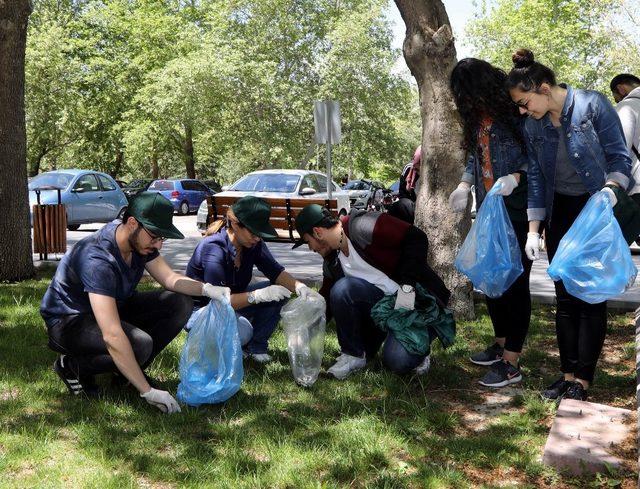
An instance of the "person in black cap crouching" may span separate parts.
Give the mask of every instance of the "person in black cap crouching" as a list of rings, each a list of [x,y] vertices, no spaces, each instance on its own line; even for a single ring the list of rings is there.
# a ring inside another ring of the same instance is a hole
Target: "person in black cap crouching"
[[[423,231],[399,219],[380,212],[353,211],[348,215],[337,219],[327,210],[314,203],[303,208],[296,218],[295,224],[301,239],[294,247],[307,243],[311,250],[323,256],[323,284],[320,291],[327,303],[327,319],[334,316],[341,354],[327,372],[338,379],[343,379],[366,365],[367,360],[372,358],[383,343],[383,363],[393,372],[403,374],[412,371],[418,374],[426,374],[430,365],[430,356],[412,354],[392,335],[382,331],[375,325],[370,313],[373,306],[386,296],[396,295],[395,309],[415,309],[417,282],[431,294],[442,308],[447,304],[450,294],[442,280],[426,263],[428,240]]]
[[[187,268],[187,276],[210,283],[231,287],[231,305],[236,311],[239,335],[245,353],[257,362],[264,363],[271,361],[271,356],[267,353],[268,341],[280,320],[280,312],[285,300],[294,292],[304,298],[317,293],[303,283],[296,280],[273,257],[262,238],[277,237],[276,230],[270,225],[271,205],[259,197],[247,196],[238,200],[229,208],[225,219],[213,222],[209,227],[204,238],[197,246]],[[268,280],[251,284],[254,264]],[[196,300],[196,306],[206,305],[208,299]]]
[[[174,209],[171,203],[158,193],[143,192],[133,199],[122,220],[115,220],[77,243],[63,258],[42,300],[40,312],[48,328],[49,347],[60,354],[53,368],[72,394],[94,395],[99,392],[93,376],[110,371],[121,375],[133,385],[147,402],[167,413],[180,412],[180,407],[170,393],[152,386],[153,381],[142,372],[180,331],[190,316],[193,306],[192,296],[204,296],[217,300],[229,300],[229,289],[193,280],[173,271],[159,253],[166,238],[185,238],[172,223]],[[165,289],[138,293],[136,287],[145,270]]]

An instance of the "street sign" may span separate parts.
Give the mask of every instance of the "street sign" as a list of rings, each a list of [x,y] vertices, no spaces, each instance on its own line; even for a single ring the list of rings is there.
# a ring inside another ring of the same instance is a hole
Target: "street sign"
[[[316,144],[340,144],[341,140],[341,118],[339,101],[314,101],[314,116],[315,138]]]

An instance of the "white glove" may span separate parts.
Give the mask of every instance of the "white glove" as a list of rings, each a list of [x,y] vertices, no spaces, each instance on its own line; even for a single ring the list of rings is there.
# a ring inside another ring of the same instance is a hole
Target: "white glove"
[[[297,295],[304,300],[308,300],[317,295],[320,294],[306,285],[298,281],[295,288]]]
[[[249,293],[254,297],[254,303],[261,303],[266,302],[279,301],[290,297],[291,293],[288,289],[283,286],[279,285],[271,285],[264,288],[258,289]]]
[[[167,413],[171,414],[177,412],[181,412],[180,407],[174,397],[166,391],[151,388],[148,392],[141,394],[141,397],[145,399],[150,404],[160,409],[163,413]]]
[[[497,191],[498,194],[504,196],[509,196],[518,185],[518,182],[513,174],[510,174],[499,178],[494,184],[494,187],[501,183],[501,187]]]
[[[527,240],[525,246],[525,251],[527,256],[530,260],[534,261],[540,258],[540,236],[538,233],[530,232],[527,235]]]
[[[605,187],[600,191],[606,194],[609,199],[610,199],[611,205],[614,208],[617,203],[617,199],[614,191],[609,187]]]
[[[222,302],[230,302],[230,288],[227,287],[217,286],[208,283],[204,283],[202,290],[202,295],[214,300]]]
[[[412,292],[404,292],[401,286],[398,290],[395,304],[394,309],[399,309],[401,308],[409,310],[415,310],[415,296],[416,298],[415,287]]]
[[[449,204],[451,208],[454,212],[464,212],[467,206],[469,193],[471,187],[469,183],[465,182],[460,182],[457,188],[450,194],[449,199]]]

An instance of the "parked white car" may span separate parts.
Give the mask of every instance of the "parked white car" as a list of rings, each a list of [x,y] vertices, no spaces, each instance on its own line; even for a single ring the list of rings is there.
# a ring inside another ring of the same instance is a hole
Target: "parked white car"
[[[223,188],[222,192],[216,194],[216,197],[253,195],[257,197],[327,199],[327,178],[325,174],[316,171],[300,170],[262,170],[249,173],[237,181],[227,189]],[[335,182],[331,182],[332,186],[332,198],[337,199],[339,214],[348,214],[350,207],[349,195],[347,191],[343,191]],[[199,207],[197,215],[197,227],[203,233],[206,229],[206,223],[208,210],[206,199]]]

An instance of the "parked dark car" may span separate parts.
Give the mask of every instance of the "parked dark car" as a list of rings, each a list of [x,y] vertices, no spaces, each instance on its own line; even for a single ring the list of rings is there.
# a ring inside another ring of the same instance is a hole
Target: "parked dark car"
[[[136,195],[141,192],[146,190],[153,181],[152,179],[136,179],[131,182],[124,187],[123,191],[128,199]]]
[[[127,182],[126,182],[122,180],[116,179],[116,183],[122,188],[126,187],[128,185]]]
[[[202,202],[209,195],[214,195],[213,191],[203,183],[198,180],[192,179],[172,179],[170,180],[165,179],[153,181],[147,190],[151,192],[157,192],[164,196],[172,202],[175,210],[181,215],[185,215],[191,212],[196,212]]]

